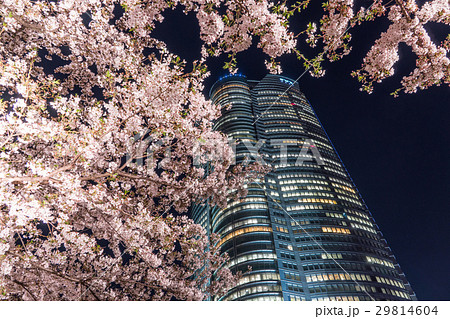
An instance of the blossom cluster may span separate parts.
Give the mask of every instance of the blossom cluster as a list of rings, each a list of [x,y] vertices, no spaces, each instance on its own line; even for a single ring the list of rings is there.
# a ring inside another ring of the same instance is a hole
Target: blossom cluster
[[[440,23],[448,25],[450,20],[450,4],[448,0],[434,0],[424,3],[420,9],[415,0],[397,0],[391,3],[385,3],[381,0],[375,0],[366,8],[360,7],[352,0],[331,0],[323,4],[325,12],[320,21],[319,27],[314,23],[309,23],[307,28],[303,31],[306,35],[306,42],[312,47],[319,47],[322,43],[322,51],[316,58],[308,59],[299,50],[294,50],[299,58],[311,69],[311,75],[320,76],[324,74],[322,67],[323,56],[327,57],[329,61],[336,61],[351,53],[351,31],[355,26],[387,15],[389,25],[387,31],[382,33],[372,46],[363,61],[362,68],[351,73],[363,84],[361,90],[371,93],[375,84],[394,74],[395,66],[400,58],[398,52],[400,43],[404,43],[410,47],[416,56],[416,68],[401,80],[402,87],[394,92],[395,96],[402,90],[406,93],[414,93],[432,86],[450,82],[448,37],[439,44],[432,40],[427,23]],[[294,7],[300,10],[299,5],[307,6],[310,1],[305,1]]]
[[[449,50],[445,39],[440,45],[433,42],[425,26],[428,22],[450,24],[450,2],[446,0],[435,0],[425,3],[420,9],[414,0],[400,1],[389,9],[388,17],[391,23],[386,32],[382,33],[379,39],[377,39],[364,59],[362,68],[353,73],[363,85],[362,89],[371,93],[373,89],[373,83],[380,82],[386,78],[393,75],[395,71],[394,66],[399,60],[399,44],[404,43],[410,47],[417,57],[415,69],[401,80],[402,87],[395,92],[397,95],[399,90],[403,90],[407,93],[414,93],[434,85],[439,85],[443,83],[450,84],[450,59],[448,58]]]

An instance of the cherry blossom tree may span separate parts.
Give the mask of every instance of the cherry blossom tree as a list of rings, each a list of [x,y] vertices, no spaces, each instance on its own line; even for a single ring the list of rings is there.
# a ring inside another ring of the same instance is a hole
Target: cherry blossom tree
[[[362,68],[351,73],[363,84],[361,90],[371,93],[375,84],[394,74],[394,65],[399,59],[399,44],[404,43],[410,47],[416,56],[416,68],[407,76],[403,77],[400,88],[392,92],[396,97],[401,90],[407,93],[415,93],[418,89],[422,90],[434,85],[450,84],[450,61],[448,57],[449,51],[450,35],[440,43],[433,43],[426,27],[430,22],[450,25],[450,2],[446,0],[434,0],[426,2],[420,9],[415,0],[397,0],[389,1],[375,0],[370,2],[367,8],[362,7],[358,9],[353,0],[330,0],[324,4],[325,13],[320,22],[319,31],[314,23],[310,23],[305,31],[307,35],[307,42],[314,47],[321,42],[324,50],[316,57],[309,60],[297,51],[298,56],[312,69],[312,73],[318,76],[323,75],[322,62],[325,56],[331,61],[336,61],[349,54],[351,50],[350,44],[351,38],[350,31],[357,25],[367,21],[372,21],[387,15],[390,24],[388,28],[373,45],[363,61]],[[302,2],[298,2],[291,10],[300,10],[306,8],[311,1],[307,0]]]
[[[163,20],[160,12],[178,3],[129,1],[4,1],[0,6],[2,21],[0,59],[1,88],[4,99],[1,103],[0,218],[0,286],[5,299],[101,299],[203,299],[228,287],[235,279],[223,265],[227,258],[218,254],[213,235],[210,241],[204,230],[184,217],[171,217],[171,209],[182,213],[195,201],[208,198],[211,203],[225,204],[230,189],[244,190],[242,181],[258,172],[258,167],[230,168],[234,156],[224,136],[212,130],[212,122],[221,112],[202,95],[202,82],[207,74],[202,61],[195,61],[191,72],[185,72],[183,61],[167,51],[164,44],[150,36],[156,21]],[[209,4],[204,2],[183,1],[187,11],[207,12]],[[49,74],[41,65],[45,59],[59,59],[64,62]],[[210,39],[217,30],[204,26],[202,34]],[[123,15],[113,23],[114,11],[120,3]],[[87,16],[93,18],[88,24],[82,20]],[[205,18],[199,13],[200,22],[205,25]],[[213,168],[205,173],[206,164]]]
[[[293,5],[257,0],[154,0],[62,0],[58,1],[4,0],[0,5],[0,157],[0,292],[3,299],[32,300],[201,300],[220,293],[233,285],[236,279],[224,265],[227,259],[216,248],[217,235],[208,236],[204,230],[186,217],[174,217],[173,212],[184,213],[192,203],[207,200],[212,204],[223,205],[231,198],[245,195],[244,183],[267,170],[256,163],[245,167],[233,165],[233,153],[225,136],[212,130],[212,123],[221,111],[203,96],[203,81],[209,74],[206,65],[207,57],[227,54],[230,58],[224,67],[236,72],[236,54],[249,48],[254,41],[268,57],[266,64],[273,73],[282,71],[276,58],[288,53],[294,53],[314,75],[322,75],[324,59],[337,60],[350,53],[350,29],[363,22],[387,15],[392,25],[375,43],[363,62],[362,68],[354,73],[370,93],[373,83],[392,75],[400,41],[410,45],[418,57],[416,70],[402,81],[403,89],[408,93],[442,83],[449,83],[448,39],[439,45],[431,41],[424,26],[428,22],[449,23],[449,4],[447,0],[434,0],[419,8],[414,1],[399,0],[392,4],[376,0],[367,9],[359,8],[350,0],[331,0],[324,5],[325,13],[318,26],[312,22],[296,35],[289,28],[289,19],[299,18],[310,1],[297,2]],[[153,36],[153,31],[164,19],[163,13],[181,5],[186,13],[194,12],[200,28],[202,58],[191,65],[168,51],[166,44]],[[311,46],[323,49],[316,57],[308,58],[297,47],[301,34]]]

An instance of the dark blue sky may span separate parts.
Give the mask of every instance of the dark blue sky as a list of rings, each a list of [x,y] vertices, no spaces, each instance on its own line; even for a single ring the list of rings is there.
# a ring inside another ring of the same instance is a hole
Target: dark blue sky
[[[396,68],[397,75],[376,86],[372,95],[359,91],[359,83],[348,74],[361,64],[362,58],[379,32],[385,30],[386,24],[376,22],[357,30],[353,35],[353,52],[342,61],[328,65],[325,78],[315,79],[306,74],[299,81],[300,87],[311,103],[378,224],[417,295],[420,300],[450,300],[449,272],[450,266],[450,238],[449,234],[450,192],[450,91],[448,86],[435,87],[415,94],[403,94],[397,99],[388,94],[399,87],[401,76],[409,74],[415,64],[410,49],[403,45],[400,52],[402,60]],[[177,10],[166,17],[166,21],[155,29],[158,37],[168,42],[170,49],[188,61],[199,58],[200,47],[198,26],[193,23],[193,15],[186,16]],[[263,55],[253,47],[250,51],[238,55],[238,65],[241,72],[251,79],[259,80],[266,74]],[[296,79],[303,71],[302,65],[293,56],[282,59],[283,75]],[[209,68],[212,74],[207,83],[207,90],[217,78],[227,73],[222,68],[224,60],[215,58],[209,61]],[[432,36],[442,40],[448,29],[435,28]]]

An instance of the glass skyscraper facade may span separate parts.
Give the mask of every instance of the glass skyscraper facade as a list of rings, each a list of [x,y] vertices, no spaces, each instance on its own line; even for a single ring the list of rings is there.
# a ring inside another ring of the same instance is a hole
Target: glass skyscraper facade
[[[300,90],[298,84],[287,78],[269,74],[260,81],[249,80],[243,75],[231,75],[218,80],[211,89],[210,96],[213,102],[223,108],[222,115],[215,124],[215,129],[220,130],[236,142],[236,164],[259,158],[274,168],[266,176],[247,185],[248,195],[241,200],[235,201],[230,200],[225,208],[196,205],[191,210],[192,217],[209,231],[220,235],[219,247],[231,257],[227,265],[234,272],[241,271],[243,275],[238,284],[222,296],[215,296],[217,300],[416,300],[415,295],[376,224],[307,99]]]

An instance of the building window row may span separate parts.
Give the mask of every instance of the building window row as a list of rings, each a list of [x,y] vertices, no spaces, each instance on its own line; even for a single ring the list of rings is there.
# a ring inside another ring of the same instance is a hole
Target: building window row
[[[289,244],[283,243],[279,243],[279,247],[285,249],[293,251],[293,246]],[[289,240],[289,238],[283,236],[284,241],[285,240]],[[279,239],[281,236],[280,234]]]
[[[265,118],[269,119],[274,118],[293,119],[297,119],[299,118],[295,115],[287,114],[271,114],[263,113],[261,116],[261,118]]]
[[[239,281],[239,285],[247,284],[247,283],[259,281],[266,281],[273,280],[277,281],[281,279],[278,273],[275,273],[271,272],[269,273],[260,273],[243,276]]]
[[[317,121],[317,119],[313,113],[313,115],[305,113],[301,113],[301,117],[302,116],[314,121],[314,120]],[[309,107],[309,104],[306,105]],[[312,110],[311,107],[310,109]]]
[[[299,251],[316,250],[323,250],[321,249],[329,250],[350,251],[361,252],[365,252],[377,255],[381,257],[388,257],[384,250],[374,249],[372,247],[364,246],[359,246],[354,244],[340,243],[321,243],[320,246],[317,244],[304,244],[295,248]],[[314,234],[298,238],[297,236],[295,239],[296,242],[303,241],[312,241],[312,237],[317,241],[321,240],[316,237],[325,237],[323,236],[317,236]],[[356,255],[345,254],[347,255],[346,259],[350,259],[361,260],[361,258],[357,258]],[[338,241],[342,241],[340,237]],[[334,239],[336,241],[338,240]]]
[[[275,223],[284,224],[282,225],[287,225],[287,223],[285,219],[281,219],[281,218],[274,217],[273,219]]]
[[[349,234],[350,234],[350,230],[345,228],[329,227],[322,227],[322,232],[326,233],[326,232],[330,233],[330,232],[334,233]]]
[[[298,105],[297,104],[296,109],[298,109],[299,113],[303,114],[304,115],[309,114],[307,115],[315,116],[315,114],[311,107],[310,108],[309,104],[303,103],[302,102],[300,106]]]
[[[320,218],[318,219],[300,219],[292,220],[291,223],[292,226],[305,225],[317,225],[323,226],[328,225],[347,226],[347,225],[346,221],[329,218]],[[301,231],[297,232],[298,231],[294,231],[294,233],[302,233]]]
[[[350,183],[344,180],[333,177],[329,177],[330,180],[341,184],[345,185],[350,188],[352,189],[353,187]]]
[[[377,234],[377,231],[372,228],[368,227],[367,226],[355,223],[351,223],[351,225],[352,227],[362,229],[366,231],[370,232],[374,234]]]
[[[325,234],[316,234],[316,233],[311,236],[314,238],[309,238],[309,236],[302,235],[294,237],[296,242],[303,242],[318,241],[323,242],[327,241],[332,243],[323,243],[323,245],[327,245],[327,247],[335,247],[335,249],[353,250],[351,249],[346,249],[343,247],[339,247],[342,245],[346,246],[350,246],[347,242],[352,244],[351,246],[354,248],[356,243],[353,237],[348,236],[348,234],[339,232],[333,233],[334,232],[329,232]],[[346,223],[343,220],[342,223]],[[294,232],[297,233],[302,233],[300,232]],[[342,221],[337,221],[340,222]],[[325,227],[327,226],[322,226]]]
[[[373,225],[373,223],[367,220],[357,217],[355,217],[351,215],[347,215],[347,218],[352,221],[355,221],[359,223],[367,225],[372,227]]]
[[[395,280],[378,276],[375,277],[360,273],[318,273],[314,274],[306,274],[306,282],[329,281],[346,281],[350,280],[357,281],[375,281],[379,283],[387,284],[393,286],[404,289],[405,287],[401,281]],[[373,292],[377,292],[374,286],[365,286],[372,290]],[[359,285],[355,286],[359,288]]]
[[[268,207],[267,204],[246,204],[232,209],[224,210],[223,212],[218,219],[214,220],[213,223],[214,225],[218,225],[224,218],[229,216],[237,212],[248,209],[252,210],[259,209],[263,210],[267,210]]]
[[[328,149],[333,152],[332,154],[334,155],[334,149],[330,145],[314,139],[312,139],[312,140],[316,146],[320,147],[320,146]]]
[[[226,107],[230,105],[237,104],[242,104],[246,106],[247,107],[251,104],[251,100],[249,96],[243,92],[242,93],[238,93],[231,97],[228,97],[228,95],[224,95],[216,98],[215,99],[214,103],[223,107]]]
[[[299,144],[303,144],[304,142],[303,140],[299,139],[291,139],[289,140],[282,140],[283,145],[284,144],[288,144],[294,146],[294,145],[297,146]],[[272,146],[280,146],[280,144],[278,144],[282,141],[278,139],[277,138],[276,143],[274,142],[271,143]],[[279,175],[278,178],[280,178]]]
[[[300,192],[291,192],[283,193],[282,197],[293,197],[308,196],[312,196],[311,194],[315,196],[326,196],[331,197],[335,195],[327,193],[309,193],[307,192],[304,191]],[[325,186],[312,185],[309,185],[305,186],[300,186],[296,187],[299,189],[306,190],[316,190],[331,191],[331,189]]]
[[[283,197],[288,197],[286,198],[292,197],[296,197],[313,196],[332,197],[334,197],[334,195],[330,193],[315,192],[301,191],[303,192],[287,193],[283,193]]]
[[[240,89],[229,89],[231,90],[224,91],[214,95],[213,99],[214,104],[218,104],[220,105],[223,100],[228,99],[234,99],[238,98],[242,96],[247,98],[250,99],[250,96],[249,91],[244,90]]]
[[[338,243],[321,243],[320,245],[318,244],[304,244],[296,247],[297,252],[298,251],[302,251],[321,250],[332,250],[349,251],[353,251],[358,246],[353,245]]]
[[[321,259],[341,259],[343,258],[342,253],[322,253],[321,255]]]
[[[328,158],[322,155],[327,155],[329,159],[330,158],[338,160],[337,154],[332,151],[327,149],[325,149],[320,145],[317,146],[320,153],[324,158]]]
[[[224,209],[224,210],[236,205],[243,203],[252,202],[268,203],[265,197],[247,197],[242,199],[241,199],[233,201],[234,202],[228,203],[228,204]]]
[[[248,227],[239,229],[232,232],[228,234],[219,241],[218,246],[220,246],[225,242],[235,237],[246,233],[259,232],[272,232],[272,231],[271,227],[265,226],[251,226],[253,227]]]
[[[283,298],[281,296],[275,295],[269,295],[265,296],[259,296],[251,298],[244,299],[247,301],[283,301]]]
[[[279,226],[275,226],[275,230],[280,232],[287,233],[289,232],[287,228]]]
[[[325,262],[306,264],[302,266],[304,271],[330,270],[337,269],[341,269],[343,268],[347,270],[367,271],[368,269],[369,268],[365,265],[360,263],[352,263],[340,261],[339,263],[332,261],[334,262]]]
[[[345,208],[344,207],[344,211],[347,213],[353,214],[359,216],[368,220],[370,220],[370,218],[367,213],[364,213],[357,211]]]
[[[266,89],[267,90],[262,90],[254,91],[259,95],[258,98],[261,98],[265,95],[272,96],[272,95],[281,96],[285,96],[287,95],[283,95],[283,91],[268,90]]]
[[[302,210],[306,209],[308,210],[313,209],[322,210],[337,211],[341,211],[341,209],[339,205],[329,204],[326,203],[322,205],[307,205],[306,204],[304,209],[299,209]],[[292,215],[297,217],[299,216],[301,217],[304,213],[305,212],[299,211],[292,214]],[[316,212],[317,216],[323,216],[324,213],[322,212]],[[317,208],[311,208],[311,206],[317,206]]]
[[[295,260],[295,256],[292,254],[284,252],[280,252],[280,257],[282,258]]]
[[[321,125],[316,121],[311,120],[301,115],[303,115],[302,113],[299,117],[301,121],[308,122],[304,124],[306,125],[307,123],[309,126],[314,125],[317,127],[321,128]]]
[[[346,196],[349,196],[359,201],[359,197],[356,194],[350,193],[347,191],[334,187],[334,190],[336,193],[343,194]],[[335,184],[334,182],[333,184]]]
[[[318,285],[308,286],[309,290],[310,293],[315,294],[321,293],[340,292],[353,292],[372,291],[372,286],[367,285],[363,285],[351,283],[337,283],[335,284],[324,284]],[[373,287],[375,291],[373,292],[377,292],[376,291],[375,287]]]
[[[235,115],[236,114],[232,114],[233,116],[231,117],[229,116],[225,117],[219,121],[218,121],[213,125],[216,127],[222,126],[223,125],[228,122],[233,121],[238,119],[238,117],[233,115]]]
[[[278,94],[274,92],[272,93],[276,95],[259,95],[257,98],[258,101],[265,101],[263,100],[274,101],[281,100],[281,96]],[[285,98],[286,100],[286,97]]]
[[[393,289],[385,288],[381,287],[381,291],[385,294],[389,294],[402,298],[409,300],[411,300],[411,296],[402,291],[400,291]]]
[[[324,166],[324,169],[337,174],[342,176],[347,177],[347,175],[340,169],[338,170],[334,168],[328,166]]]
[[[361,201],[361,203],[356,204],[345,199],[341,199],[340,203],[341,205],[346,207],[351,208],[363,209],[364,207],[364,206]]]
[[[296,210],[295,212],[296,208],[290,209],[295,211],[289,214],[293,217],[304,217],[308,215],[302,210],[333,210],[338,211],[340,207],[333,205],[326,205],[328,204],[320,205],[311,204],[309,205],[302,205],[292,206],[295,207],[299,207],[297,211]],[[314,215],[319,216],[320,212],[316,212],[311,214],[311,216]]]
[[[272,190],[268,192],[269,195],[275,197],[279,197],[279,193],[275,191],[272,191]]]
[[[338,198],[344,201],[345,201],[355,204],[360,207],[363,207],[363,204],[358,200],[353,199],[346,196],[341,195],[337,195]]]
[[[305,301],[306,299],[307,298],[295,295],[289,295],[289,301]]]
[[[285,185],[303,183],[303,184],[308,183],[312,183],[316,182],[319,184],[328,185],[328,182],[324,181],[325,177],[321,175],[313,174],[297,174],[300,175],[305,175],[301,177],[307,178],[309,179],[292,179],[280,180],[279,183],[281,185]],[[298,175],[296,174],[291,174],[294,175]]]
[[[355,190],[352,188],[347,186],[332,182],[332,185],[335,187],[337,187],[347,191],[351,193],[356,194]],[[329,179],[334,179],[332,178],[331,178]]]
[[[284,272],[284,276],[285,278],[290,280],[301,281],[301,278],[299,273],[289,272],[285,271],[287,272]]]
[[[370,232],[357,230],[358,229],[353,229],[353,233],[358,236],[361,237],[365,237],[371,239],[375,241],[378,241],[379,239],[378,235]],[[382,250],[379,251],[382,252],[386,255],[388,256],[388,254],[386,251]]]
[[[306,180],[300,179],[302,180],[296,180],[297,183],[304,183],[302,184],[310,183],[315,184],[328,185],[326,181],[310,179],[311,180]],[[300,190],[304,189],[304,185],[303,187],[300,185],[290,185],[286,186],[282,186],[281,188],[281,191],[285,191]]]
[[[303,287],[300,285],[293,284],[289,283],[287,283],[286,286],[288,290],[298,292],[303,292]]]
[[[277,95],[278,96],[268,95],[262,95],[264,96],[259,96],[257,97],[258,105],[264,105],[270,103],[274,103],[286,105],[291,105],[289,100],[287,96]]]
[[[364,245],[374,247],[384,251],[386,247],[384,244],[379,241],[380,239],[379,240],[378,236],[376,240],[368,240],[364,238],[358,238],[359,242],[363,244]]]
[[[282,240],[289,241],[290,241],[290,240],[289,236],[284,235],[280,234],[277,234],[277,238]],[[290,250],[292,250],[291,248]]]
[[[378,287],[362,284],[349,284],[344,283],[340,284],[331,284],[309,287],[310,293],[317,293],[315,294],[324,293],[351,293],[358,292],[364,295],[354,296],[347,295],[346,298],[353,298],[354,300],[369,301],[373,300],[372,293],[382,293],[382,290]],[[345,300],[342,298],[346,295],[337,295],[339,296],[315,297],[311,300]]]
[[[276,177],[279,179],[283,179],[287,178],[289,180],[284,180],[280,181],[280,183],[281,185],[286,184],[290,184],[295,183],[296,180],[292,180],[292,178],[299,178],[297,177],[305,178],[309,178],[326,179],[326,177],[322,175],[311,173],[288,173],[286,174],[281,174]]]
[[[310,163],[306,163],[304,162],[300,165],[299,165],[295,163],[278,163],[272,166],[276,169],[279,168],[284,168],[288,167],[293,168],[297,168],[299,169],[307,167],[308,168],[320,168],[318,165]]]
[[[324,232],[324,229],[322,229],[327,227],[306,227],[308,228],[295,229],[294,234],[309,234],[313,233]],[[328,232],[327,230],[326,232]]]
[[[352,273],[319,273],[315,274],[307,274],[306,276],[306,280],[307,282],[328,281],[346,281],[351,280],[356,281],[372,281],[371,276],[365,275],[366,274]]]
[[[293,263],[285,262],[283,260],[282,265],[284,268],[295,269],[297,270],[298,268],[297,264]]]
[[[249,218],[251,219],[246,219],[241,221],[235,222],[229,225],[225,228],[222,230],[221,230],[219,234],[225,233],[233,229],[244,225],[257,224],[269,224],[270,222],[270,220],[266,218]]]
[[[297,127],[297,126],[301,127],[301,124],[299,122],[283,120],[267,120],[262,123],[265,125],[274,125],[278,126],[278,124],[289,124],[293,125]],[[292,127],[291,125],[290,127]]]
[[[224,90],[231,88],[241,88],[245,90],[243,91],[250,92],[249,86],[242,84],[232,83],[234,84],[226,84],[222,86],[217,90],[215,91],[213,96],[217,96],[217,94]]]
[[[391,280],[393,279],[377,276],[376,277],[377,282],[390,285],[392,286],[396,286],[396,287],[405,289],[405,288],[404,284],[400,281],[396,280]]]
[[[324,158],[324,161],[329,163],[338,168],[342,168],[342,167],[341,163],[335,161],[327,158]]]
[[[316,260],[325,259],[323,260],[330,259],[343,259],[343,257],[341,253],[317,253],[313,254],[300,254],[299,256],[302,261],[307,260]]]
[[[277,258],[276,254],[267,252],[265,253],[256,253],[248,254],[235,258],[234,258],[227,263],[227,267],[231,267],[235,265],[249,261],[257,260],[266,259],[276,260]]]
[[[345,296],[334,296],[320,297],[316,297],[312,298],[312,301],[355,301],[366,300],[365,298],[361,299],[360,296],[347,296],[343,295]],[[370,298],[369,300],[371,300]]]
[[[285,129],[281,128],[276,128],[274,129],[267,129],[266,128],[265,133],[275,133],[280,132],[278,133],[284,132],[282,133],[291,132],[297,132],[304,133],[304,131],[302,129],[294,128]]]
[[[240,289],[234,292],[227,296],[224,300],[233,300],[247,295],[260,293],[271,292],[276,292],[281,291],[281,287],[278,285],[270,285],[264,284],[266,285],[259,285],[251,287]]]
[[[339,218],[344,218],[344,215],[340,213],[328,212],[327,212],[324,214],[328,217]]]
[[[372,263],[374,263],[382,265],[395,269],[395,267],[393,263],[392,262],[381,259],[374,257],[370,256],[366,256],[366,258],[367,262]]]
[[[302,203],[322,203],[335,205],[338,203],[334,200],[319,198],[302,198],[297,200],[299,201],[297,202]]]
[[[313,132],[309,132],[307,133],[311,136],[313,136],[320,139],[325,142],[329,142],[327,137],[323,135],[317,134]],[[325,133],[318,131],[322,134],[323,134]]]
[[[227,133],[228,136],[232,136],[242,134],[251,134],[251,132],[249,131],[235,131]]]

